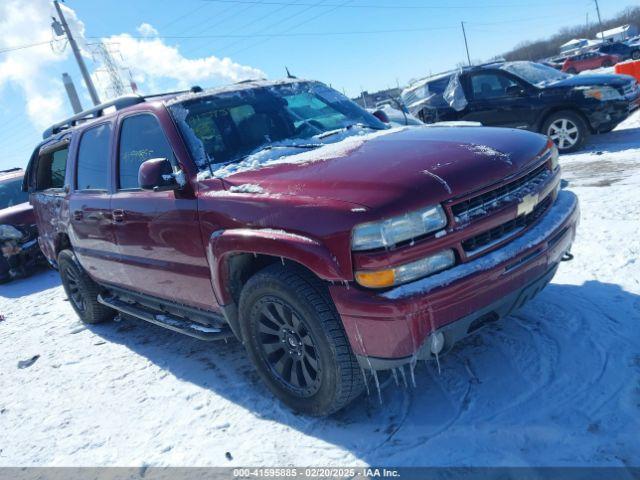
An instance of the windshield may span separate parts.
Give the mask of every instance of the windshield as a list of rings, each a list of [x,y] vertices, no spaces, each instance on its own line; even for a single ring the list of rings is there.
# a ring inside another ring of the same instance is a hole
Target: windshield
[[[0,183],[0,209],[2,209],[23,203],[28,202],[28,194],[22,191],[22,178],[12,180]]]
[[[522,61],[520,62],[515,62],[505,63],[501,68],[525,80],[534,85],[541,86],[570,77],[570,75],[545,65],[532,62]]]
[[[268,148],[285,147],[312,148],[322,145],[323,139],[330,137],[332,132],[350,131],[352,127],[381,130],[389,127],[340,93],[319,83],[311,82],[295,82],[295,83],[253,88],[215,94],[173,104],[169,108],[191,150],[193,156],[201,171],[210,166],[236,162],[254,152]],[[281,154],[291,154],[290,150]]]

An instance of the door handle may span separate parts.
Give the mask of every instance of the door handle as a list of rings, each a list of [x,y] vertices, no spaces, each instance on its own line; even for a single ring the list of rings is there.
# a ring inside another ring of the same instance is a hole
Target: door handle
[[[125,213],[123,209],[115,209],[112,211],[112,215],[113,221],[119,223],[124,221]]]
[[[83,211],[81,210],[74,210],[73,213],[73,218],[78,221],[83,219]]]

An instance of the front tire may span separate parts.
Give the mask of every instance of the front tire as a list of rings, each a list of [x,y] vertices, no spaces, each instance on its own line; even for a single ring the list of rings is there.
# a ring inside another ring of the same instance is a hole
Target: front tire
[[[242,291],[240,301],[240,322],[243,341],[250,357],[262,379],[273,393],[295,411],[314,416],[328,415],[346,406],[362,393],[364,386],[364,377],[350,346],[339,317],[329,296],[326,286],[312,274],[297,266],[270,265],[249,279]]]
[[[73,251],[69,250],[62,250],[58,256],[58,265],[61,278],[64,289],[72,306],[84,324],[94,324],[101,323],[112,319],[115,315],[115,311],[99,303],[97,299],[101,289],[88,275],[80,265]]]
[[[589,134],[589,130],[587,125],[580,115],[571,111],[567,110],[554,113],[547,118],[544,123],[542,129],[542,133],[546,135],[554,141],[560,153],[570,153],[579,150],[586,141]]]

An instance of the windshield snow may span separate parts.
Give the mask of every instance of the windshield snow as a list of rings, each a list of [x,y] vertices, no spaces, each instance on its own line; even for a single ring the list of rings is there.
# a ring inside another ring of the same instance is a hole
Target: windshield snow
[[[276,149],[279,156],[294,154],[306,149],[319,147],[336,134],[359,134],[363,130],[384,130],[388,128],[385,124],[338,92],[317,82],[295,82],[287,84],[259,87],[215,94],[184,101],[169,107],[188,145],[200,171],[216,170],[221,166],[238,162],[257,152]]]
[[[534,85],[541,86],[570,77],[571,76],[553,68],[542,64],[524,61],[516,62],[505,63],[501,68],[525,80]]]

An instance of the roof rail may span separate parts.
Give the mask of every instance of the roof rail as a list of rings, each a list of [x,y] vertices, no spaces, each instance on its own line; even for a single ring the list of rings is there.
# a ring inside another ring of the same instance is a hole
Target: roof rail
[[[75,115],[53,125],[46,129],[43,133],[43,139],[46,139],[53,135],[62,131],[73,127],[83,121],[104,116],[104,110],[113,106],[116,110],[120,110],[130,106],[144,102],[145,98],[139,95],[128,95],[106,102],[102,103],[89,109],[83,111]]]
[[[0,170],[0,174],[8,173],[22,170],[22,168],[20,167],[14,167],[8,169]]]

